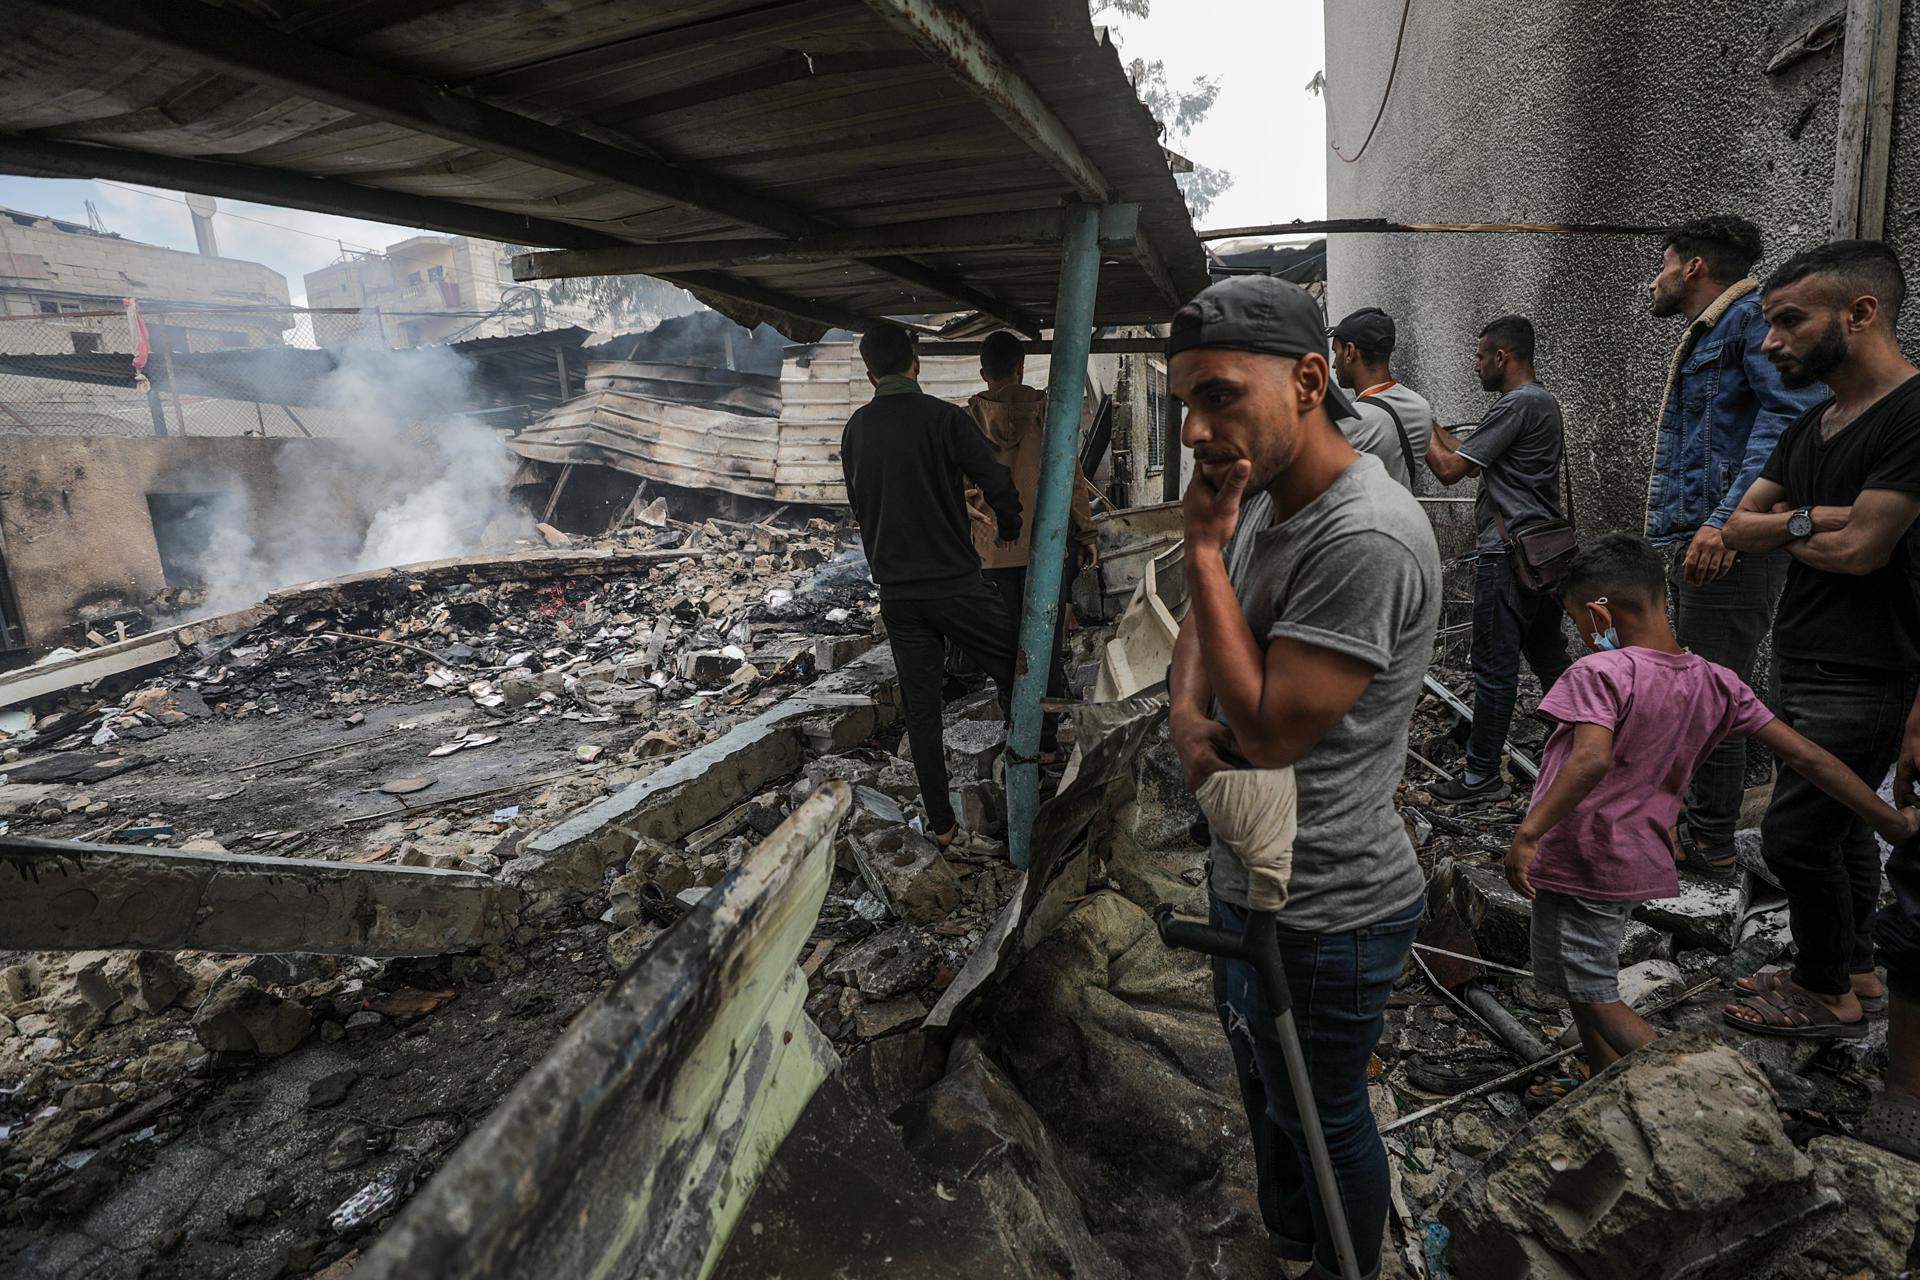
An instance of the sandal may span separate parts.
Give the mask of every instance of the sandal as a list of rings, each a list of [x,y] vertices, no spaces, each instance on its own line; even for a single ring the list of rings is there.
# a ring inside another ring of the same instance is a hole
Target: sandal
[[[1729,844],[1710,848],[1699,844],[1690,827],[1683,823],[1676,829],[1677,869],[1683,874],[1689,874],[1706,880],[1722,882],[1731,881],[1736,875],[1738,867],[1735,845]]]
[[[1758,996],[1764,998],[1781,988],[1789,980],[1790,970],[1783,968],[1758,972],[1743,978],[1736,979],[1732,984],[1736,990],[1746,995]]]
[[[1584,1067],[1575,1067],[1564,1074],[1552,1076],[1535,1083],[1522,1094],[1524,1103],[1530,1111],[1541,1111],[1564,1099],[1574,1091],[1587,1082],[1590,1076]]]
[[[1781,989],[1788,979],[1791,970],[1783,969],[1767,971],[1736,980],[1732,985],[1742,993],[1764,997]],[[1884,992],[1878,996],[1856,995],[1866,1016],[1870,1017],[1885,1014],[1887,1007],[1887,997]]]
[[[1723,1008],[1723,1022],[1753,1034],[1785,1038],[1828,1039],[1862,1039],[1868,1032],[1865,1018],[1845,1023],[1814,995],[1790,984],[1782,984],[1765,995],[1747,995]],[[1743,1006],[1758,1015],[1757,1020],[1740,1017],[1732,1011]]]
[[[1920,1161],[1920,1099],[1911,1095],[1890,1093],[1883,1091],[1874,1096],[1857,1134],[1860,1139],[1910,1160]]]

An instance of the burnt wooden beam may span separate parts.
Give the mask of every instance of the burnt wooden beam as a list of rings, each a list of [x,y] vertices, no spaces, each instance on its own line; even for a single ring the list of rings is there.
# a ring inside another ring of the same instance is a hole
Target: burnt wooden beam
[[[0,173],[47,178],[107,178],[337,215],[374,220],[510,243],[533,243],[568,248],[599,248],[629,243],[619,237],[568,223],[457,202],[228,161],[173,157],[100,145],[0,134]]]
[[[1113,192],[1107,179],[1065,123],[1049,108],[1035,89],[969,16],[941,0],[867,0],[868,7],[915,42],[934,62],[971,91],[1038,155],[1070,182],[1083,200],[1105,204]]]
[[[805,1015],[807,983],[797,964],[830,886],[835,832],[852,801],[847,784],[835,782],[816,792],[572,1022],[554,1047],[479,1125],[363,1255],[354,1272],[362,1280],[543,1280],[558,1276],[705,1277],[713,1271],[760,1178],[816,1088],[838,1064],[836,1052]]]
[[[1308,234],[1351,233],[1446,233],[1600,235],[1661,235],[1670,230],[1671,224],[1591,223],[1460,223],[1404,222],[1378,218],[1334,218],[1214,229],[1196,232],[1201,241]]]
[[[791,239],[737,239],[692,241],[519,255],[513,261],[514,279],[520,281],[723,268],[770,263],[840,261],[885,254],[911,255],[1058,248],[1063,242],[1063,219],[1058,209],[946,218],[824,233]],[[1137,238],[1137,205],[1112,205],[1103,210],[1100,231],[1102,248],[1134,252]]]
[[[160,156],[117,148],[0,134],[0,173],[47,178],[106,178],[350,217],[365,218],[496,241],[583,249],[628,246],[631,241],[573,224],[445,200],[231,162]],[[861,330],[873,322],[870,316],[717,273],[691,272],[660,277],[679,285],[827,326]]]
[[[541,56],[519,64],[486,72],[462,83],[461,87],[473,93],[489,96],[539,93],[557,83],[578,84],[606,76],[631,77],[637,59],[666,60],[683,51],[725,42],[775,44],[779,37],[843,13],[846,0],[771,0],[740,11],[701,18],[580,49]]]
[[[235,954],[313,953],[378,957],[428,956],[463,951],[506,940],[518,915],[519,894],[488,876],[441,870],[293,858],[186,852],[137,846],[0,836],[0,948],[30,950],[202,950]]]
[[[830,223],[784,202],[693,169],[600,141],[398,72],[381,63],[314,43],[238,13],[191,0],[94,0],[82,7],[60,0],[19,0],[20,6],[110,37],[130,38],[151,49],[171,52],[243,81],[269,86],[367,118],[545,169],[710,213],[741,225],[790,237],[830,229]],[[1038,334],[1039,318],[983,289],[903,257],[861,259],[862,265]]]
[[[604,183],[782,234],[799,234],[811,228],[813,218],[778,201],[681,166],[669,164],[399,73],[383,64],[283,32],[236,11],[187,0],[96,0],[78,7],[61,0],[19,0],[19,5],[109,36],[130,37],[152,52],[170,52],[249,83],[267,85],[361,116],[597,183]]]

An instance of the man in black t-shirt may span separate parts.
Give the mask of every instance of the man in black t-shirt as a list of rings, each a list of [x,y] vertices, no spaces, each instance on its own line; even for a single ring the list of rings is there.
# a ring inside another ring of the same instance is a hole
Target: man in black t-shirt
[[[1798,255],[1767,280],[1761,308],[1771,328],[1762,346],[1789,388],[1824,382],[1832,396],[1787,427],[1774,453],[1723,529],[1726,545],[1755,554],[1784,546],[1793,558],[1775,619],[1774,644],[1779,666],[1778,710],[1789,724],[1840,758],[1871,786],[1878,786],[1893,763],[1920,674],[1920,606],[1915,599],[1913,526],[1920,513],[1920,370],[1899,351],[1895,328],[1906,284],[1894,252],[1880,242],[1841,241]],[[1865,1006],[1880,1007],[1887,994],[1876,974],[1871,928],[1882,880],[1877,844],[1865,824],[1793,771],[1782,768],[1762,829],[1762,853],[1787,894],[1796,958],[1790,974],[1756,975],[1737,984],[1745,995],[1724,1014],[1734,1025],[1764,1034],[1855,1038],[1865,1033]]]

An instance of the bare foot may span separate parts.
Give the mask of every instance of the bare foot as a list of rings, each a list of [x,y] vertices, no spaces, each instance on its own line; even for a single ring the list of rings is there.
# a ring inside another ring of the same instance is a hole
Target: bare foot
[[[1878,999],[1886,996],[1886,985],[1876,972],[1870,972],[1850,975],[1852,992],[1855,997],[1863,999]]]

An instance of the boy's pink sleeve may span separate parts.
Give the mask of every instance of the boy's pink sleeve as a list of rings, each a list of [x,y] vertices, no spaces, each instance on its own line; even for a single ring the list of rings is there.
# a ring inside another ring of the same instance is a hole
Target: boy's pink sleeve
[[[1539,704],[1539,712],[1563,723],[1589,723],[1609,729],[1616,728],[1629,701],[1631,692],[1630,675],[1613,664],[1588,657],[1577,661],[1565,671]]]
[[[1775,714],[1765,706],[1750,687],[1736,676],[1729,675],[1732,704],[1728,736],[1749,736],[1763,729],[1776,718]]]

